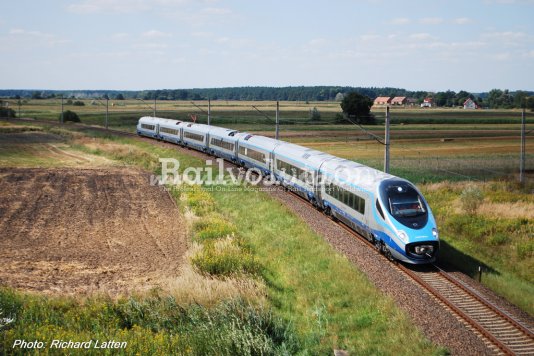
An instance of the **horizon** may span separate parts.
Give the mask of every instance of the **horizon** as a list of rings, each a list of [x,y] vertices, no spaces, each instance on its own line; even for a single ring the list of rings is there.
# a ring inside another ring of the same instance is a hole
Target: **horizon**
[[[440,5],[417,0],[391,4],[384,0],[336,0],[325,5],[299,0],[289,3],[278,0],[267,3],[251,3],[241,0],[89,0],[36,2],[22,0],[3,5],[5,16],[0,22],[0,43],[7,53],[0,60],[1,87],[6,90],[92,90],[133,91],[175,89],[211,89],[241,87],[280,87],[343,86],[373,88],[391,87],[413,91],[466,91],[480,94],[493,89],[534,91],[529,74],[534,72],[534,25],[531,20],[534,9],[534,0],[479,0],[467,3],[456,0]],[[98,88],[108,89],[65,89],[65,88]]]

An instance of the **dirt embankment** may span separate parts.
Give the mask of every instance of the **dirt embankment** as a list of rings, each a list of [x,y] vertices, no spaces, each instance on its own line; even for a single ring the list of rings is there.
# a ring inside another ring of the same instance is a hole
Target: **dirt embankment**
[[[66,294],[99,292],[115,294],[148,289],[158,285],[160,281],[177,275],[187,246],[182,217],[166,192],[159,187],[150,186],[146,173],[131,169],[106,168],[102,169],[38,169],[0,168],[0,284],[24,290]]]

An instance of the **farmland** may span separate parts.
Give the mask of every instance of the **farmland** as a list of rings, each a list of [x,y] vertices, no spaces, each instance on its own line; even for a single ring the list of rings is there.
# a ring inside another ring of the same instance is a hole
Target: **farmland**
[[[527,136],[527,184],[522,187],[516,184],[519,161],[519,111],[438,109],[430,110],[396,108],[392,113],[391,172],[419,184],[435,213],[441,230],[442,258],[453,266],[473,276],[478,266],[485,266],[483,283],[533,315],[532,294],[534,250],[532,185],[534,166],[534,142]],[[279,265],[287,256],[274,257],[264,253],[274,247],[265,243],[265,236],[294,236],[296,240],[272,242],[298,247],[312,232],[294,227],[299,224],[263,195],[241,193],[236,202],[233,195],[200,191],[176,196],[189,228],[195,253],[187,270],[196,279],[198,272],[226,276],[237,270],[246,277],[214,290],[238,291],[218,294],[221,299],[236,295],[263,303],[267,300],[276,301],[275,314],[286,320],[299,310],[294,323],[300,344],[296,346],[323,352],[337,335],[344,335],[338,346],[373,352],[387,352],[389,345],[374,349],[376,330],[368,330],[363,339],[345,333],[351,315],[363,315],[382,325],[383,320],[367,310],[336,308],[338,304],[353,305],[344,298],[348,295],[367,300],[368,291],[360,277],[338,261],[308,265],[298,286],[288,282],[289,271],[296,269],[290,263]],[[25,123],[25,133],[11,132],[12,145],[0,139],[1,161],[4,166],[57,167],[72,165],[110,167],[133,165],[155,173],[158,168],[156,156],[169,157],[177,154],[143,144],[101,136],[93,137],[58,129],[47,130]],[[382,169],[383,147],[353,124],[334,124],[339,103],[285,103],[281,104],[281,137],[286,140]],[[273,136],[274,102],[212,102],[212,123]],[[304,297],[317,285],[328,285],[329,275],[323,265],[329,265],[336,275],[346,279],[337,286],[359,281],[342,296],[322,294],[329,313],[329,327],[326,331],[320,324],[321,306]],[[123,101],[110,106],[110,126],[132,132],[139,115],[151,115],[150,103]],[[158,102],[158,116],[190,120],[189,114],[196,114],[199,122],[206,122],[206,115],[189,102]],[[22,116],[56,121],[59,115],[58,100],[27,102],[21,109]],[[484,201],[475,215],[465,214],[458,198],[470,183],[484,192]],[[78,112],[84,124],[103,125],[105,106],[87,101],[85,106],[65,108]],[[384,304],[375,306],[402,329],[407,321]],[[250,207],[259,203],[276,212],[267,217],[263,214],[250,218]],[[329,259],[330,252],[314,246],[315,255],[303,255],[301,261]],[[375,110],[379,125],[365,127],[376,135],[383,136],[383,112]],[[433,349],[418,335],[410,335],[416,342],[409,352]],[[308,111],[316,106],[321,113],[321,122],[309,122]],[[276,222],[252,229],[250,223],[263,218]],[[16,146],[17,142],[27,140],[26,135],[39,142]],[[201,163],[181,155],[180,159],[196,166]],[[226,239],[213,239],[213,234],[234,236]],[[313,281],[307,277],[317,272],[321,279]],[[531,129],[533,121],[529,115],[527,131]],[[4,131],[16,130],[6,124]],[[206,103],[196,103],[206,110]],[[222,283],[204,280],[205,284]],[[251,107],[262,111],[268,118]]]
[[[69,274],[60,264],[54,279],[41,281],[41,289],[56,292],[47,297],[24,292],[37,284],[29,280],[24,287],[18,277],[29,275],[21,267],[25,264],[11,265],[11,277],[3,276],[0,291],[0,307],[4,316],[16,319],[4,332],[0,350],[8,348],[16,338],[59,339],[113,338],[128,342],[128,353],[176,352],[200,354],[213,353],[233,354],[238,353],[293,354],[298,352],[329,353],[333,347],[368,353],[391,353],[400,349],[396,339],[411,340],[403,346],[401,352],[430,354],[443,352],[441,348],[430,343],[411,323],[407,316],[393,305],[390,298],[384,296],[359,272],[295,217],[264,193],[240,193],[237,199],[199,189],[186,192],[172,192],[182,214],[174,223],[183,224],[174,237],[178,240],[185,228],[190,244],[184,259],[178,254],[164,256],[183,263],[177,272],[164,259],[155,270],[170,272],[149,281],[127,279],[127,266],[144,269],[135,273],[146,278],[152,276],[143,263],[157,263],[146,256],[150,249],[133,244],[132,249],[138,250],[140,260],[124,255],[123,287],[112,296],[85,294],[78,288],[72,297],[65,297],[65,281],[76,286],[76,273]],[[7,144],[2,148],[10,152],[10,159],[4,163],[7,176],[23,172],[27,178],[17,180],[33,184],[32,167],[48,166],[52,169],[62,169],[62,174],[83,187],[84,178],[54,164],[55,158],[41,148],[52,142],[68,154],[63,160],[79,160],[90,170],[85,176],[90,177],[103,169],[141,169],[157,172],[157,157],[174,157],[188,166],[202,165],[202,161],[171,149],[129,139],[119,139],[99,134],[82,134],[61,129],[42,129],[32,125],[29,129],[4,125],[4,141],[14,134],[24,166],[16,169],[16,152]],[[292,256],[284,253],[273,262],[268,252],[273,247],[257,245],[258,241],[275,241],[274,236],[292,237],[283,241],[289,246],[311,243],[315,247],[301,258],[307,260],[309,273],[302,274],[298,286],[289,279],[295,268]],[[251,236],[249,208],[260,202],[270,213],[269,219],[279,222],[276,227],[266,225]],[[54,210],[54,197],[61,196],[61,186],[52,185],[46,189],[47,198],[40,200],[43,216],[57,217],[60,224],[65,225],[60,212]],[[13,223],[25,210],[23,205],[34,206],[31,195],[8,194],[13,203],[5,202],[7,207],[19,207],[19,214],[11,214]],[[75,243],[77,236],[65,235],[59,225],[49,224],[49,233],[68,245]],[[109,222],[115,231],[136,230],[136,225],[129,221],[125,227],[117,219]],[[136,201],[146,201],[131,193],[129,213],[120,209],[115,214],[135,215]],[[71,211],[77,215],[86,199],[76,202],[66,199],[74,204]],[[92,254],[81,248],[75,255],[79,262]],[[354,317],[358,316],[359,333],[350,332]],[[331,293],[331,281],[343,288],[341,293]],[[383,332],[396,333],[395,338],[383,340]],[[6,260],[27,257],[15,254],[1,257]],[[67,256],[49,255],[51,262]],[[132,286],[150,286],[155,287],[147,291]],[[22,238],[14,230],[10,238]],[[157,214],[153,219],[161,219],[167,214]],[[125,194],[133,191],[116,191],[115,194]],[[100,230],[105,242],[106,229]],[[82,211],[89,217],[92,209]],[[168,201],[168,197],[161,197],[160,202]],[[313,299],[308,293],[314,289]],[[73,225],[81,230],[84,225]],[[143,239],[136,243],[149,243]],[[36,181],[45,184],[41,178]]]

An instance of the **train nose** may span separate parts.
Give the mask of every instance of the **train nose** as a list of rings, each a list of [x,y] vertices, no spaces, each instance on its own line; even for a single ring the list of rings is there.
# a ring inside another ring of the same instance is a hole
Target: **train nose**
[[[432,259],[436,256],[439,246],[439,242],[424,242],[408,244],[406,246],[406,251],[407,255],[413,258],[418,259]]]

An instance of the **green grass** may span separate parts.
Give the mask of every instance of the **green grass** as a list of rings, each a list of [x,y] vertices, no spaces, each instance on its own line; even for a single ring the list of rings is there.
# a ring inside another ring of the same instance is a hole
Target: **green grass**
[[[304,336],[304,347],[314,354],[327,354],[334,348],[346,349],[352,354],[432,354],[440,351],[427,342],[411,324],[405,315],[396,308],[393,301],[377,292],[367,278],[342,256],[334,252],[329,245],[287,209],[262,192],[239,192],[215,192],[214,197],[217,205],[237,227],[242,236],[251,246],[260,263],[265,267],[264,277],[267,281],[270,301],[284,318],[293,322],[299,334]]]
[[[425,195],[436,216],[442,242],[440,261],[449,264],[473,277],[477,277],[479,265],[483,268],[482,283],[512,302],[530,314],[534,316],[534,301],[532,297],[534,293],[534,220],[521,217],[488,216],[480,214],[469,214],[459,211],[457,206],[462,189],[451,184],[438,189],[428,191],[423,188]],[[486,201],[503,203],[526,202],[532,203],[533,199],[532,195],[525,193],[533,187],[521,189],[508,182],[495,182],[484,185],[481,184]]]
[[[173,297],[160,295],[154,292],[152,296],[113,300],[102,298],[79,300],[71,298],[51,298],[20,293],[4,288],[0,288],[0,310],[16,320],[2,331],[0,342],[0,354],[8,353],[18,355],[28,354],[28,350],[11,348],[16,339],[51,341],[56,339],[60,340],[87,341],[91,340],[128,342],[123,352],[129,355],[183,354],[202,355],[214,354],[229,355],[263,354],[268,355],[289,355],[297,353],[300,348],[299,340],[291,326],[270,312],[238,300],[223,302],[213,308],[207,308],[197,305],[178,305]],[[83,352],[90,355],[114,354],[113,349],[105,352],[95,349],[90,349]],[[72,350],[56,350],[44,349],[53,354],[59,352],[67,354]],[[37,355],[37,349],[32,352]]]
[[[98,298],[83,300],[72,298],[42,297],[18,293],[6,288],[0,290],[0,307],[6,316],[16,319],[3,332],[1,344],[6,351],[16,338],[47,340],[60,338],[77,340],[94,339],[114,339],[128,342],[127,354],[168,353],[172,352],[199,354],[330,354],[333,348],[343,348],[354,354],[436,354],[444,351],[430,343],[395,305],[393,301],[376,290],[372,283],[345,258],[337,253],[298,218],[265,193],[253,191],[226,192],[193,188],[192,194],[172,190],[182,210],[191,210],[201,220],[193,225],[193,238],[202,244],[201,261],[195,264],[201,272],[216,276],[240,274],[264,280],[267,285],[268,305],[261,307],[238,301],[223,301],[213,308],[177,304],[172,297],[158,293],[114,301]],[[105,157],[126,165],[134,165],[157,173],[159,169],[158,157],[177,158],[181,163],[180,172],[186,167],[203,165],[202,161],[174,150],[126,138],[118,138],[90,131],[85,133],[97,140],[78,138],[71,142],[72,148],[82,153]]]

